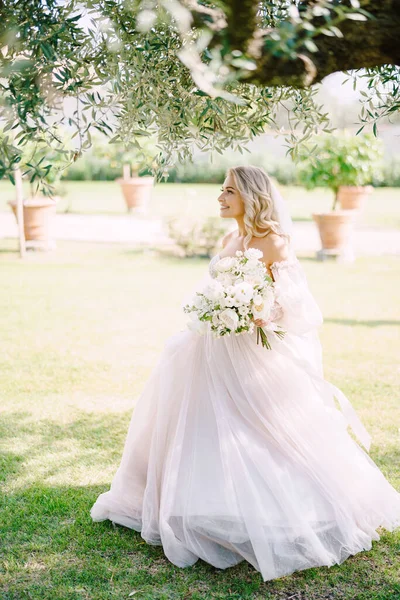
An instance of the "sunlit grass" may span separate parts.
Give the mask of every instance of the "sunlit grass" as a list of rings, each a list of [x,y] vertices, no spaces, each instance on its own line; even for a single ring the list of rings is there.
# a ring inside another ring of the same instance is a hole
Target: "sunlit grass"
[[[400,596],[400,533],[384,533],[371,550],[350,558],[341,566],[308,570],[271,582],[263,583],[260,575],[246,562],[222,572],[199,560],[193,568],[180,569],[168,562],[161,548],[147,545],[137,532],[90,520],[89,511],[98,494],[107,489],[119,462],[133,406],[168,336],[185,326],[186,318],[179,307],[182,300],[207,267],[207,261],[170,258],[120,245],[59,243],[56,253],[29,253],[25,263],[18,260],[15,241],[2,242],[0,255],[1,399],[0,432],[1,464],[0,530],[1,544],[0,598],[7,600],[128,599],[131,592],[137,591],[133,598],[158,599],[292,599],[397,600]],[[301,259],[326,321],[321,329],[326,377],[345,391],[373,438],[370,455],[395,487],[400,491],[400,373],[398,363],[400,323],[399,257],[360,258],[352,266],[332,262],[320,263],[308,256]]]

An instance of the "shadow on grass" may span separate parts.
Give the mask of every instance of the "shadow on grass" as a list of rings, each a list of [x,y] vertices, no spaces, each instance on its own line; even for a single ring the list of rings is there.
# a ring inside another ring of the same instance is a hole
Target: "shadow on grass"
[[[69,441],[80,453],[75,459],[81,465],[98,465],[99,472],[107,464],[118,465],[132,412],[103,414],[78,412],[74,421],[64,424],[45,419],[36,422],[27,411],[5,414],[1,424],[0,434],[4,442],[10,439],[10,445],[19,439],[24,442],[22,451],[5,453],[4,470],[13,486],[0,497],[0,535],[2,542],[0,553],[4,563],[3,600],[20,600],[27,597],[33,600],[84,600],[106,600],[127,598],[135,590],[134,598],[150,600],[206,599],[241,600],[249,599],[310,600],[353,598],[369,600],[373,597],[392,600],[398,591],[398,554],[395,549],[400,540],[400,535],[383,535],[379,542],[374,542],[372,550],[347,559],[343,565],[310,569],[272,581],[263,582],[260,574],[246,561],[226,570],[217,569],[201,560],[183,570],[169,562],[162,547],[149,545],[138,532],[121,526],[113,526],[110,521],[94,523],[90,516],[90,509],[100,493],[109,489],[109,485],[54,485],[40,481],[40,476],[32,483],[24,483],[23,474],[27,461],[33,457],[45,463],[57,452],[58,442]],[[398,463],[400,450],[394,448],[379,457],[382,463]],[[66,462],[58,461],[56,454],[52,476],[63,471]]]
[[[88,598],[98,600],[113,598],[127,598],[131,591],[136,591],[135,597],[148,600],[194,598],[251,598],[250,592],[263,585],[261,576],[245,561],[227,571],[217,569],[199,559],[193,566],[182,569],[172,564],[167,558],[161,546],[150,545],[142,538],[140,533],[122,526],[114,526],[109,520],[95,524],[90,517],[90,509],[99,494],[106,490],[101,486],[48,486],[37,484],[10,494],[0,500],[0,532],[3,542],[2,553],[6,566],[3,584],[7,593],[1,599],[19,599],[26,598],[37,600]],[[240,595],[229,595],[227,590],[233,587],[244,592]],[[273,596],[266,594],[263,598],[272,600]],[[223,595],[214,596],[210,594],[219,591]]]
[[[79,411],[74,421],[64,424],[48,419],[35,420],[29,412],[19,412],[3,413],[0,425],[0,439],[5,443],[10,437],[14,446],[16,440],[20,439],[25,450],[18,452],[3,452],[0,456],[0,465],[4,467],[1,472],[0,481],[5,482],[22,474],[26,470],[28,461],[40,462],[41,456],[44,460],[49,456],[46,466],[46,476],[53,476],[74,464],[77,453],[79,457],[79,464],[93,467],[96,462],[107,466],[118,461],[121,455],[132,412],[131,410],[122,413],[90,413]],[[69,463],[65,456],[69,449],[74,450],[74,455]],[[57,463],[57,454],[61,457]]]

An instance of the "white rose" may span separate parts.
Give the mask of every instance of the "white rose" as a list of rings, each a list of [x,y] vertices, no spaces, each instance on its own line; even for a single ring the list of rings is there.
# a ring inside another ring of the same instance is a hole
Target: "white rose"
[[[235,286],[244,282],[244,277],[240,275],[234,277],[233,282],[233,286]]]
[[[261,250],[254,248],[249,248],[244,252],[244,256],[249,259],[258,259],[262,257],[263,256],[263,252]]]
[[[243,256],[243,252],[238,250],[239,251],[235,251],[237,252],[235,253],[237,257],[241,257]]]
[[[237,284],[233,287],[235,287],[235,299],[241,302],[249,303],[251,299],[252,299],[254,291],[252,285],[246,282],[242,282],[242,283]]]
[[[233,280],[232,276],[228,273],[220,273],[217,277],[217,281],[218,281],[225,287],[231,286],[233,281]]]
[[[203,291],[204,296],[212,302],[215,302],[219,300],[224,297],[224,289],[221,283],[217,281],[214,281],[209,284],[206,287]]]
[[[264,303],[268,305],[270,307],[274,304],[275,298],[274,289],[270,286],[268,286],[263,290],[262,294]]]
[[[266,303],[261,303],[263,304],[253,305],[253,315],[255,320],[259,319],[268,320],[270,316],[270,309],[271,307]]]
[[[232,257],[228,256],[221,259],[216,263],[215,268],[217,271],[222,272],[227,271],[232,268],[235,264],[235,259]]]
[[[259,294],[255,294],[253,298],[254,305],[261,305],[263,302],[263,297]]]
[[[229,329],[233,331],[235,330],[238,324],[239,319],[237,314],[236,311],[230,308],[226,309],[220,313],[219,317],[221,322]]]
[[[225,326],[233,332],[236,328],[239,321],[239,318],[236,312],[236,311],[231,308],[227,308],[219,314],[219,318]]]
[[[250,259],[249,259],[245,266],[246,270],[247,273],[251,273],[253,272],[254,274],[258,272],[260,267],[260,262],[258,259],[254,259],[252,258]]]
[[[250,273],[245,275],[244,280],[248,283],[253,286],[258,286],[262,284],[263,280],[263,278],[259,275]]]

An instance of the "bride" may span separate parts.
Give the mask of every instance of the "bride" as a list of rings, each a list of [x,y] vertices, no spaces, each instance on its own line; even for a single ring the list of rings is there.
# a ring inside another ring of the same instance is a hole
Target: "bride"
[[[348,400],[340,390],[324,379],[317,329],[323,320],[290,242],[291,220],[281,195],[261,168],[248,166],[229,169],[219,198],[221,218],[234,218],[239,228],[224,238],[221,251],[210,261],[208,278],[215,277],[219,259],[252,247],[263,251],[262,259],[276,284],[275,319],[287,332],[283,340],[270,336],[271,350],[256,344],[256,332],[215,338],[211,332],[181,331],[170,337],[133,411],[120,464],[108,491],[99,495],[90,512],[94,521],[107,520],[138,531],[148,544],[161,545],[167,558],[178,567],[192,566],[199,558],[222,570],[246,560],[260,572],[264,581],[316,566],[340,564],[351,555],[372,548],[372,540],[380,540],[379,527],[392,531],[400,525],[400,496],[369,456],[370,437]]]

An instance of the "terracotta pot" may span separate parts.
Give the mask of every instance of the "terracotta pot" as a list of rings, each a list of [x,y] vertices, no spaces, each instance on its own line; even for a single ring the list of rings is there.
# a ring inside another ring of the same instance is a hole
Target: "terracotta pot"
[[[151,198],[154,182],[154,177],[149,177],[132,177],[128,179],[120,178],[116,180],[121,186],[122,191],[128,210],[131,210],[135,208],[145,209]]]
[[[352,211],[337,211],[329,213],[322,213],[312,214],[312,218],[316,223],[318,227],[323,251],[337,251],[339,252],[350,244],[352,232],[354,216],[356,211]]]
[[[371,193],[373,189],[373,187],[369,185],[367,186],[340,186],[338,192],[338,200],[342,209],[347,210],[355,209],[359,209],[363,206],[366,199]]]
[[[58,197],[50,198],[40,196],[36,196],[23,201],[24,232],[26,241],[49,242],[50,223],[51,217],[56,213],[56,205],[59,199]],[[17,221],[17,205],[16,201],[9,201],[8,203],[11,207]]]

